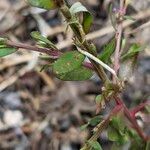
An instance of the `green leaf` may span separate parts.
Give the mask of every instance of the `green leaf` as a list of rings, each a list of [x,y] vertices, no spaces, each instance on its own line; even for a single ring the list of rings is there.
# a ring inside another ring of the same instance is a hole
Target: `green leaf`
[[[65,81],[80,81],[87,80],[91,78],[93,74],[92,71],[84,67],[79,67],[81,68],[78,68],[70,72],[68,72],[64,74],[58,74],[57,77],[58,78]]]
[[[95,126],[99,123],[101,123],[99,122],[103,119],[101,115],[97,115],[99,116],[96,116],[89,121],[89,123],[90,125]]]
[[[89,124],[88,123],[83,125],[80,127],[81,132],[82,131],[85,130],[85,128],[86,130]]]
[[[130,47],[130,48],[128,52],[123,55],[122,54],[121,60],[124,61],[129,58],[131,58],[138,54],[139,52],[144,50],[145,48],[145,46],[140,46],[139,44],[135,43]]]
[[[98,143],[100,142],[94,141],[90,141],[88,142],[90,146],[92,149],[93,150],[102,150],[102,148],[100,144]]]
[[[138,44],[134,43],[130,48],[129,51],[121,56],[121,64],[119,72],[119,77],[124,80],[124,79],[128,79],[128,78],[132,77],[134,69],[135,69],[137,60],[137,56],[139,53],[141,51],[145,49],[145,46],[141,46]]]
[[[3,57],[13,53],[17,51],[18,50],[14,48],[2,47],[0,49],[0,57]]]
[[[50,47],[56,49],[57,49],[55,45],[45,37],[40,34],[40,33],[36,31],[32,31],[34,32],[31,32],[31,37],[35,39],[36,41],[45,43],[46,44]]]
[[[111,141],[117,142],[120,146],[121,145],[127,142],[129,139],[127,134],[123,133],[122,132],[118,130],[113,127],[109,126],[107,131],[108,139]]]
[[[70,72],[80,67],[85,58],[86,57],[77,51],[70,51],[72,52],[67,52],[62,55],[53,65],[53,70],[56,75],[62,75]]]
[[[136,21],[136,19],[135,19],[131,16],[126,15],[125,14],[124,19],[129,20]]]
[[[108,139],[111,141],[118,141],[120,139],[120,135],[118,131],[114,128],[113,128],[110,126],[109,126],[107,131]]]
[[[37,7],[45,9],[55,9],[56,8],[56,4],[55,4],[54,0],[28,0],[29,4],[35,7]]]
[[[137,137],[131,139],[135,139],[130,141],[131,142],[129,150],[147,150],[146,147],[146,143],[140,138],[135,138]]]
[[[70,12],[73,14],[75,14],[81,12],[88,12],[88,10],[79,2],[77,2],[73,4],[70,8]]]
[[[113,53],[115,50],[115,48],[116,44],[114,43],[116,43],[114,38],[107,44],[106,45],[104,48],[104,49],[102,53],[98,55],[98,58],[102,61],[106,63],[109,63],[110,62],[110,58]]]
[[[119,114],[116,115],[118,116],[113,117],[108,128],[108,132],[107,132],[109,140],[114,141],[121,145],[127,142],[129,138],[128,133],[127,126],[126,128],[124,120],[122,114],[123,113],[119,113]]]
[[[81,13],[82,11],[83,15],[83,18],[82,25],[85,33],[88,33],[92,24],[93,20],[93,18],[91,14],[80,2],[77,2],[73,4],[70,9],[71,14],[76,15],[74,14]]]
[[[120,130],[123,131],[125,127],[125,124],[123,119],[121,115],[119,113],[117,116],[113,117],[111,121],[111,125],[115,128]]]
[[[5,41],[8,39],[4,38],[1,38],[0,36],[0,46],[1,46],[5,45]]]
[[[95,99],[95,100],[97,104],[101,103],[102,99],[102,95],[97,95]]]

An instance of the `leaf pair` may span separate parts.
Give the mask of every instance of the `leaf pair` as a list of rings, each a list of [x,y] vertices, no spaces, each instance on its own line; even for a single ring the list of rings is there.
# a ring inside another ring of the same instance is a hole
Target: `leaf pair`
[[[52,67],[54,72],[59,79],[64,80],[71,81],[69,80],[78,81],[85,80],[89,79],[92,75],[92,71],[91,71],[88,69],[83,67],[82,64],[85,58],[86,57],[77,51],[70,51],[72,52],[67,52],[62,55],[53,65]]]

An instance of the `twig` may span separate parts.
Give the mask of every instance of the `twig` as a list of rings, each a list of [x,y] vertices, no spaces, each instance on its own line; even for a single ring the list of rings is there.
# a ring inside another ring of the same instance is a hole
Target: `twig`
[[[7,40],[6,39],[5,44],[8,46],[13,47],[18,49],[21,48],[32,51],[35,51],[47,54],[57,58],[58,57],[60,57],[58,56],[62,53],[61,52],[55,49],[49,48],[43,48],[35,46],[27,45],[28,44],[17,43]]]
[[[119,63],[120,59],[120,55],[121,47],[122,40],[123,26],[123,17],[125,13],[124,10],[125,12],[125,0],[120,0],[120,7],[119,12],[116,13],[118,13],[118,17],[116,19],[116,24],[117,22],[116,29],[116,46],[114,58],[114,69],[117,75],[120,65],[120,61]]]
[[[114,28],[111,26],[107,26],[109,27],[103,27],[105,28],[89,33],[90,34],[86,35],[86,39],[89,40],[95,39],[103,36],[114,32]],[[144,19],[150,16],[150,9],[144,11],[142,11],[137,14],[132,16],[134,18],[138,21],[139,20]],[[71,39],[69,40],[65,40],[61,42],[60,42],[57,44],[55,45],[60,49],[62,49],[67,47],[71,45],[72,45],[72,41]],[[135,22],[130,20],[126,20],[124,21],[123,22],[123,29],[124,29],[135,23]]]
[[[61,12],[65,18],[67,22],[71,28],[77,40],[81,43],[85,50],[95,56],[97,55],[97,53],[91,49],[91,44],[86,40],[84,31],[82,27],[82,26],[78,20],[76,20],[76,24],[70,24],[70,22],[74,22],[74,18],[72,16],[72,14],[71,14],[69,9],[64,0],[55,0]],[[108,81],[109,81],[109,80],[103,68],[99,65],[92,60],[90,60],[93,66],[95,71],[103,82]]]
[[[142,103],[135,107],[130,110],[130,112],[134,117],[135,115],[135,114],[143,109],[145,109],[143,108],[147,105],[150,105],[150,101],[145,101],[147,102]]]
[[[99,137],[102,131],[106,128],[107,128],[107,127],[109,123],[111,118],[119,112],[121,111],[122,107],[122,105],[118,105],[118,106],[114,108],[106,118],[107,119],[105,119],[96,126],[95,128],[97,128],[94,134],[93,135],[88,141],[87,144],[85,144],[81,150],[89,150],[90,148],[89,144],[88,143],[88,142],[92,141],[96,141]]]

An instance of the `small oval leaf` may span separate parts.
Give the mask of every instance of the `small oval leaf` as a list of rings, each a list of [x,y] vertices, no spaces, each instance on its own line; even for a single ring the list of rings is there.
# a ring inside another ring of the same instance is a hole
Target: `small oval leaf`
[[[35,7],[37,7],[45,9],[55,9],[56,8],[56,4],[55,4],[54,0],[28,0],[29,4]]]
[[[13,48],[4,47],[0,48],[0,57],[3,57],[13,53],[17,51],[17,49]]]
[[[144,45],[142,46],[136,43],[134,43],[130,48],[127,53],[126,53],[121,56],[121,60],[124,61],[130,58],[132,58],[138,54],[140,52],[144,50],[146,46]]]
[[[40,34],[40,33],[36,31],[32,31],[34,32],[31,32],[31,37],[37,41],[37,42],[41,42],[45,43],[48,47],[52,48],[57,49],[55,45],[49,40],[45,37]]]
[[[92,24],[93,20],[93,18],[91,14],[86,8],[87,7],[85,7],[79,2],[77,2],[73,4],[70,9],[71,14],[74,14],[72,15],[79,13],[83,13],[83,18],[82,25],[85,33],[88,33]]]
[[[92,71],[86,68],[82,67],[81,67],[79,68],[78,68],[72,71],[65,74],[59,75],[57,75],[58,78],[65,81],[80,81],[87,80],[91,78],[93,74]]]
[[[53,65],[53,70],[56,75],[60,75],[68,73],[80,67],[85,58],[86,57],[77,51],[69,51],[71,52],[67,52],[62,55]]]

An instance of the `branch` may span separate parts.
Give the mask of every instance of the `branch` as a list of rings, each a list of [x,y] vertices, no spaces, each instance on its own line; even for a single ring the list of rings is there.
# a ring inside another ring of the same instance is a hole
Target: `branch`
[[[117,75],[120,65],[120,61],[119,63],[120,59],[120,55],[121,47],[122,40],[123,26],[123,17],[125,14],[125,9],[126,11],[125,6],[126,8],[125,4],[125,0],[120,0],[120,8],[118,12],[116,13],[118,13],[118,17],[116,19],[117,24],[116,27],[116,46],[114,60],[114,69]],[[114,80],[115,82],[115,79]]]
[[[18,49],[22,48],[30,51],[33,50],[31,51],[35,51],[39,52],[44,53],[51,56],[56,59],[57,58],[62,54],[61,52],[55,49],[51,48],[43,48],[35,46],[27,45],[28,44],[16,43],[9,40],[6,40],[5,43],[7,46],[13,47]]]
[[[115,101],[118,103],[122,104],[122,105],[124,109],[125,116],[126,116],[133,126],[133,127],[139,135],[144,141],[146,141],[150,138],[146,136],[137,123],[136,120],[135,116],[133,116],[122,100],[118,97],[114,97]]]
[[[150,101],[145,101],[147,102],[142,103],[135,107],[130,110],[130,112],[134,117],[135,115],[135,114],[143,109],[145,109],[143,108],[147,105],[150,105]]]
[[[89,43],[85,37],[86,36],[83,29],[81,24],[80,24],[78,20],[75,21],[78,23],[74,24],[69,23],[72,22],[74,22],[74,18],[72,16],[68,7],[63,0],[61,0],[61,3],[59,0],[55,0],[58,5],[59,8],[61,12],[65,18],[69,25],[73,31],[75,35],[75,38],[81,43],[82,43],[83,48],[88,52],[95,56],[97,56],[97,53],[92,50],[91,47],[92,44]],[[108,81],[109,81],[109,80],[102,66],[101,66],[94,61],[90,59],[91,62],[94,68],[94,69],[97,73],[100,78],[103,82]]]
[[[7,46],[12,47],[19,49],[22,48],[30,51],[34,51],[44,53],[48,55],[49,55],[50,58],[54,59],[58,59],[63,53],[60,51],[56,49],[50,48],[43,48],[35,46],[33,46],[21,43],[17,43],[7,40],[6,39],[5,43]],[[87,68],[91,70],[95,70],[94,69],[92,64],[87,62],[83,62],[83,63],[82,65]]]
[[[95,127],[96,130],[94,134],[93,135],[83,147],[81,150],[89,150],[90,148],[90,147],[88,143],[89,142],[93,141],[97,141],[97,140],[99,137],[102,131],[106,128],[108,127],[106,126],[108,126],[111,119],[111,118],[119,112],[121,111],[122,107],[122,105],[119,105],[115,107],[110,113],[107,117],[106,119],[105,119],[101,122]]]

